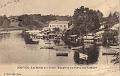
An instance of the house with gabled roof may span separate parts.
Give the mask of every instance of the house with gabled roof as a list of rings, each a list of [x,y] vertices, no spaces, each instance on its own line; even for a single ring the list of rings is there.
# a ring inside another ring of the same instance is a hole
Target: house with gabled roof
[[[70,26],[69,21],[62,21],[57,20],[49,22],[49,28],[51,29],[58,28],[62,31],[67,30],[69,27]]]

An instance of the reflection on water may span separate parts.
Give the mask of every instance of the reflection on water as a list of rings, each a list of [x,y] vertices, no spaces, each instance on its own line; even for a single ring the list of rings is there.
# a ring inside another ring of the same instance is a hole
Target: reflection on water
[[[42,40],[40,38],[39,43],[40,44],[25,44],[24,38],[20,35],[21,31],[15,31],[5,34],[0,35],[0,63],[14,63],[19,64],[28,63],[45,64],[61,65],[64,64],[68,65],[70,64],[74,65],[79,64],[88,64],[92,63],[97,64],[105,64],[109,62],[110,62],[111,58],[110,56],[109,59],[106,60],[106,56],[102,56],[102,51],[103,51],[106,49],[99,47],[101,49],[97,49],[99,48],[95,46],[92,46],[87,55],[88,56],[84,55],[83,56],[85,57],[81,58],[82,56],[82,54],[80,52],[69,49],[67,45],[66,46],[62,40],[58,41],[54,41]],[[39,49],[42,47],[49,47],[47,46],[51,47],[55,47],[52,49]],[[55,54],[68,54],[68,56],[58,56]],[[96,62],[98,63],[95,63]]]
[[[99,51],[99,50],[98,46],[94,45],[93,45],[88,48],[84,49],[84,52],[82,48],[80,51],[78,51],[74,52],[74,59],[75,63],[80,64],[90,64],[94,63],[98,61]],[[81,51],[82,51],[82,52],[81,53]]]
[[[73,52],[71,52],[71,50],[67,48],[64,48],[68,46],[56,46],[53,41],[50,41],[50,42],[46,40],[39,40],[39,44],[25,44],[24,38],[19,34],[21,32],[14,33],[16,32],[12,32],[9,34],[5,34],[1,36],[0,43],[0,63],[15,63],[19,64],[24,63],[32,63],[47,64],[57,64],[55,65],[62,64],[74,64],[74,61],[72,55],[73,57]],[[63,53],[65,52],[69,53],[68,57],[61,56],[57,57],[56,54],[57,53]],[[52,46],[56,48],[54,49],[40,49],[40,47],[44,47],[47,46]],[[62,43],[63,42],[59,43],[61,45]]]
[[[9,38],[10,37],[10,33],[6,33],[4,34],[0,34],[0,40]]]

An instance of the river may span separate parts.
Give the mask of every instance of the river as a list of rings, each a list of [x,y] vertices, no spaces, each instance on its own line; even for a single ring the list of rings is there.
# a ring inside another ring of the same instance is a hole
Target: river
[[[79,65],[75,62],[74,57],[74,51],[70,49],[67,48],[67,45],[61,46],[55,46],[53,43],[49,44],[44,44],[47,42],[44,40],[39,40],[39,44],[25,44],[25,42],[22,36],[20,35],[21,31],[11,31],[10,34],[8,34],[0,35],[0,63],[3,64],[26,64],[24,63],[33,64],[45,64],[60,65],[64,65],[62,64],[69,65]],[[109,65],[107,64],[113,65],[113,63],[111,63],[111,61],[113,58],[113,56],[103,56],[102,53],[103,51],[107,51],[109,50],[101,46],[99,48],[99,55],[98,60],[94,65],[100,64],[104,64]],[[58,49],[41,49],[39,48],[43,46],[54,46]],[[56,56],[56,53],[65,53],[63,52],[68,53],[68,56]]]

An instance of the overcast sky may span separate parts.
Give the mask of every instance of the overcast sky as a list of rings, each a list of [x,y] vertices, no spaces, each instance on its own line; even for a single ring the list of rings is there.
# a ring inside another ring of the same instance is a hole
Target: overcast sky
[[[0,0],[0,15],[4,15],[5,14],[9,16],[10,15],[14,15],[29,14],[39,14],[37,13],[44,15],[48,14],[61,15],[73,15],[75,9],[80,7],[81,6],[85,6],[90,8],[98,10],[96,9],[99,9],[102,13],[103,11],[104,16],[106,16],[111,12],[118,11],[119,5],[119,0],[19,0],[19,2],[13,2],[16,0],[4,0]],[[7,3],[9,1],[8,5]],[[3,5],[5,6],[3,7],[2,7]],[[7,4],[5,5],[3,4]]]

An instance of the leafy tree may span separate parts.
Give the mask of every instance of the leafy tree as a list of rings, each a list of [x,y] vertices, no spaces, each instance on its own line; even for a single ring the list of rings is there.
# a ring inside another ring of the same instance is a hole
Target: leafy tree
[[[22,15],[18,17],[19,22],[20,20],[19,26],[24,27],[28,27],[26,28],[33,29],[40,28],[44,26],[44,22],[43,24],[42,22],[38,20],[38,17],[42,15],[37,14],[39,15],[30,15],[24,14],[26,15]]]
[[[108,29],[114,25],[118,23],[119,23],[119,12],[116,12],[112,13],[114,14],[110,13],[106,20],[105,29]]]
[[[0,26],[2,26],[3,22],[3,18],[4,17],[0,16]]]
[[[81,34],[85,34],[89,32],[94,32],[94,30],[98,29],[100,26],[100,19],[101,19],[103,15],[98,9],[98,11],[84,7],[85,6],[82,6],[78,9],[79,8],[75,9],[73,17],[73,20],[74,28],[79,29],[79,30],[78,34],[83,33]],[[74,30],[73,32],[75,32]]]
[[[118,12],[114,12],[113,17],[114,23],[119,23],[119,19],[120,13]]]
[[[0,16],[0,26],[5,27],[9,27],[10,23],[10,21],[6,16],[5,14],[4,16]]]
[[[106,31],[104,32],[102,37],[103,41],[103,46],[107,46],[111,45],[116,44],[118,43],[118,39],[116,38],[118,35],[118,31],[109,29],[106,29],[108,30],[104,30]]]

